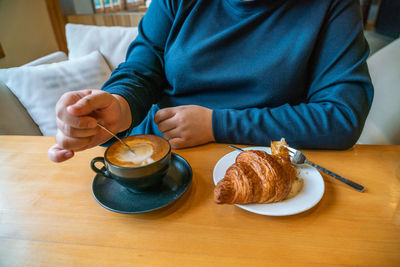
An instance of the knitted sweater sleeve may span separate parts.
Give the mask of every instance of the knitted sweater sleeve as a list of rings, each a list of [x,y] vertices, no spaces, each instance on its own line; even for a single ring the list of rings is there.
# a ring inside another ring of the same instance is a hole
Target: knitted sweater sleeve
[[[369,54],[369,48],[364,37],[359,5],[354,1],[345,1],[339,0],[332,2],[325,22],[319,33],[318,40],[309,63],[309,87],[306,100],[296,105],[285,104],[274,108],[250,108],[241,110],[225,109],[213,111],[213,129],[215,138],[218,142],[268,145],[271,140],[278,140],[282,137],[286,138],[287,142],[295,147],[330,149],[345,149],[354,145],[360,135],[371,105],[373,96],[373,89],[366,64],[366,60]]]
[[[125,136],[129,134],[132,128],[136,126],[142,121],[153,104],[157,102],[166,81],[164,71],[164,48],[173,20],[174,5],[173,1],[163,0],[153,0],[146,13],[140,22],[138,28],[138,36],[130,45],[127,52],[126,61],[120,64],[113,72],[109,80],[103,85],[102,90],[119,95],[125,98],[129,104],[132,116],[132,122],[131,127],[119,136]]]

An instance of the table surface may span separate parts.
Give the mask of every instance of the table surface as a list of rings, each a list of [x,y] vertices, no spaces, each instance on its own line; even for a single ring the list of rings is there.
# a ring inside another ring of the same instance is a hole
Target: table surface
[[[360,193],[324,174],[325,193],[320,202],[310,210],[296,215],[277,217],[254,214],[233,205],[218,205],[213,203],[213,169],[218,160],[232,150],[224,144],[210,144],[198,147],[173,151],[187,160],[193,169],[193,179],[190,188],[180,199],[165,208],[147,213],[129,215],[112,212],[99,205],[92,196],[91,185],[95,175],[88,165],[92,158],[103,155],[104,148],[98,147],[79,153],[71,160],[57,164],[47,158],[47,150],[54,142],[54,137],[0,136],[0,266],[49,266],[76,265],[107,266],[115,265],[176,266],[260,266],[273,265],[310,266],[333,265],[380,266],[400,266],[400,146],[374,146],[358,145],[345,151],[304,150],[309,159],[331,170],[366,186],[366,192]]]

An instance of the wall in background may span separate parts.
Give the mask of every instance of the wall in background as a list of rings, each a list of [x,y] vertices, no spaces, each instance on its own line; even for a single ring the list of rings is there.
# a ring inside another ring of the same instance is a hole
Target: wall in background
[[[32,1],[20,0],[0,0],[0,40],[6,57],[0,59],[0,68],[5,68],[19,66],[45,55],[49,54],[58,50],[56,39],[52,27],[46,5],[45,0],[36,0]]]
[[[89,14],[94,14],[94,12],[92,0],[59,0],[63,15],[70,15]]]
[[[74,14],[93,14],[94,12],[92,1],[93,0],[74,0],[75,10],[76,13]]]

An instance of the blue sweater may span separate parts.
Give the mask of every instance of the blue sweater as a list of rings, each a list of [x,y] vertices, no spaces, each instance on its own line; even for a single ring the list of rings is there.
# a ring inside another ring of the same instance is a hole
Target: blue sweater
[[[363,35],[358,0],[258,0],[246,2],[239,0],[153,0],[148,10],[139,25],[139,34],[129,47],[125,62],[120,64],[102,88],[106,91],[123,96],[129,103],[132,113],[132,126],[125,134],[151,133],[161,135],[153,120],[155,112],[161,108],[189,104],[200,105],[212,109],[212,123],[214,136],[217,142],[262,145],[269,145],[270,141],[284,137],[291,146],[306,148],[345,149],[352,146],[360,135],[373,98],[373,91],[366,63],[370,51]]]

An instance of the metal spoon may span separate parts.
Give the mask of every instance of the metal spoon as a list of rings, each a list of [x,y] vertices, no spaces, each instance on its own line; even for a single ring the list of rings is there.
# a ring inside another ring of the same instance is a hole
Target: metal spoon
[[[240,151],[244,151],[244,150],[238,147],[232,145],[228,145],[228,147],[230,147],[236,150]]]
[[[129,151],[133,153],[135,155],[136,155],[132,148],[127,144],[123,141],[117,136],[112,132],[104,126],[99,123],[96,124],[101,128],[106,131],[114,137],[125,146],[127,147]]]

